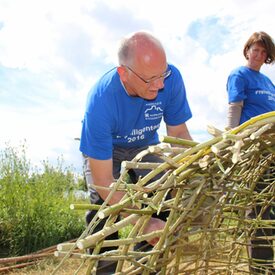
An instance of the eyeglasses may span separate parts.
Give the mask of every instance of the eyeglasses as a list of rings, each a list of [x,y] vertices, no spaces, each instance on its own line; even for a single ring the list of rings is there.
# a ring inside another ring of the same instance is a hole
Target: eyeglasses
[[[154,77],[148,80],[146,80],[143,78],[129,67],[125,65],[124,66],[137,76],[137,77],[145,83],[148,84],[150,84],[157,80],[162,79],[166,79],[169,75],[170,77],[171,71],[172,70],[169,70],[163,73],[162,75]]]

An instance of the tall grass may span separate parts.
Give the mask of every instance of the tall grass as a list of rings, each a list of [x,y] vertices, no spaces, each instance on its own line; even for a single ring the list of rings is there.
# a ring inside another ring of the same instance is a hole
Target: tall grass
[[[0,256],[7,256],[21,255],[29,253],[79,236],[85,227],[84,217],[75,211],[70,211],[69,206],[75,199],[72,194],[75,189],[82,185],[80,178],[77,186],[74,174],[69,169],[63,167],[63,162],[59,160],[57,166],[54,167],[46,161],[42,162],[42,169],[34,169],[26,158],[25,146],[22,146],[18,149],[8,146],[2,151],[0,151]]]

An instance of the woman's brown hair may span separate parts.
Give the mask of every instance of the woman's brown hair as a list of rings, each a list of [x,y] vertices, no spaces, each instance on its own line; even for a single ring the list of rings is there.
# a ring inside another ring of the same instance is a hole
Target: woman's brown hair
[[[243,53],[246,59],[247,59],[247,52],[252,45],[256,43],[259,43],[266,49],[267,53],[267,57],[265,61],[266,64],[272,64],[275,60],[275,47],[274,42],[270,35],[262,31],[258,32],[254,32],[247,41],[244,46]]]

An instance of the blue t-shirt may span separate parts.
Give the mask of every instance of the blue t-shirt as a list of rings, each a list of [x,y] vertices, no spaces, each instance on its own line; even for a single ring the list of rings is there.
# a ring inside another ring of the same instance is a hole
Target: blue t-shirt
[[[242,66],[232,71],[228,78],[227,84],[227,88],[229,103],[243,101],[243,107],[241,115],[240,124],[246,121],[255,116],[268,112],[275,111],[275,87],[271,80],[266,76],[260,72],[256,71],[244,66]]]
[[[114,146],[129,148],[153,145],[159,142],[157,130],[159,129],[162,118],[164,118],[165,123],[172,126],[178,125],[185,122],[192,116],[186,96],[185,87],[180,73],[176,67],[168,65],[172,72],[170,76],[165,80],[163,89],[159,90],[157,97],[153,100],[148,100],[138,97],[132,97],[127,94],[121,82],[116,67],[105,74],[101,78],[90,91],[88,95],[86,110],[83,122],[80,144],[80,151],[90,157],[101,160],[112,159],[112,151]]]

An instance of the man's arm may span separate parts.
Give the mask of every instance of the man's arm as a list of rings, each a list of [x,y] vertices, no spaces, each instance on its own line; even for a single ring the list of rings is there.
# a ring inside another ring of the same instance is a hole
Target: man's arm
[[[182,123],[182,124],[175,126],[166,125],[167,133],[168,136],[170,136],[184,139],[191,140],[192,140],[192,138],[187,127],[185,123]]]
[[[110,186],[115,180],[113,177],[113,168],[112,159],[104,160],[99,160],[92,158],[89,157],[88,160],[89,160],[89,164],[91,171],[94,187],[102,199],[105,201],[110,192],[109,188]],[[110,200],[108,204],[113,204],[118,203],[123,196],[124,196],[124,192],[115,192]]]
[[[91,158],[88,158],[91,171],[94,185],[96,190],[102,199],[105,201],[109,193],[108,187],[116,180],[113,178],[112,159],[106,160],[99,160]],[[144,233],[148,233],[163,229],[165,225],[164,221],[152,217],[150,221],[144,229]],[[111,205],[119,202],[121,198],[125,195],[123,192],[115,192],[107,204]],[[156,238],[148,241],[151,245],[155,245],[159,238]]]

